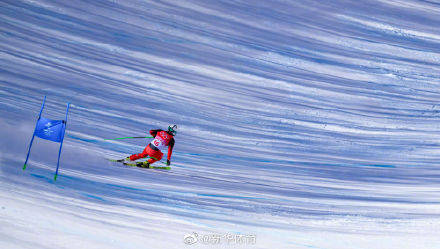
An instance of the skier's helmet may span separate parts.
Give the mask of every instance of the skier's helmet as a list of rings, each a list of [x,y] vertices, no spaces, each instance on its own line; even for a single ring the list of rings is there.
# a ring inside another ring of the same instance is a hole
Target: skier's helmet
[[[177,131],[177,125],[170,125],[168,128],[168,133],[174,136],[176,135]]]

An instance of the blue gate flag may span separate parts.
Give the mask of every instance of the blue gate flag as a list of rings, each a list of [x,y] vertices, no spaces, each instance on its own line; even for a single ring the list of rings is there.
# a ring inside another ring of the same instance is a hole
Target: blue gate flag
[[[59,165],[61,153],[64,137],[70,103],[67,103],[66,115],[64,120],[53,120],[41,117],[44,108],[46,97],[46,95],[43,100],[42,104],[33,135],[30,142],[25,162],[23,166],[23,170],[27,169],[26,168],[34,138],[36,136],[40,138],[60,143],[59,151],[58,155],[57,166],[54,178],[55,182],[58,175]]]
[[[36,127],[35,131],[35,135],[40,138],[56,142],[61,142],[66,125],[64,120],[53,120],[41,117],[38,121]]]

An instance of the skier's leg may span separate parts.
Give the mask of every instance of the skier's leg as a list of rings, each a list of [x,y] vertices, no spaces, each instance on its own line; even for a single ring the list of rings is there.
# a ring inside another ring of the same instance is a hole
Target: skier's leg
[[[148,156],[148,152],[147,154],[148,149],[147,148],[149,147],[146,147],[143,152],[138,154],[134,154],[129,157],[130,160],[133,161],[137,160],[141,158],[144,158]]]
[[[148,163],[151,164],[152,164],[157,161],[161,160],[163,156],[163,153],[161,151],[157,151],[151,150],[153,151],[148,151],[149,153],[150,158],[148,159]]]
[[[138,167],[147,168],[149,168],[151,164],[159,160],[163,157],[163,153],[160,151],[151,150],[147,149],[148,156],[151,157],[145,162],[139,162],[135,165]]]

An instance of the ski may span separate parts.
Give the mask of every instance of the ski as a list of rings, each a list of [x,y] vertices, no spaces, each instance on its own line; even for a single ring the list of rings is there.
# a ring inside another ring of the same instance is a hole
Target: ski
[[[112,162],[118,162],[123,164],[127,166],[134,167],[138,167],[136,164],[137,163],[129,163],[122,161],[124,159],[106,159]],[[157,169],[170,170],[171,168],[172,167],[166,166],[152,166],[150,165],[149,169]],[[140,168],[144,168],[142,167],[140,167]]]
[[[169,170],[172,168],[168,166],[151,166],[150,164],[149,169],[158,169]],[[123,163],[124,165],[132,167],[138,167],[136,164],[137,163]],[[140,168],[144,168],[142,167],[140,167]]]

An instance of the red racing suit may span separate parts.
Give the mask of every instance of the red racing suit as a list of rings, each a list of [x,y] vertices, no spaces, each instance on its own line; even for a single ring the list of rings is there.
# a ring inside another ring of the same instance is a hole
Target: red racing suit
[[[157,161],[162,159],[163,155],[161,150],[168,146],[167,160],[170,161],[175,141],[172,135],[165,131],[160,129],[150,130],[150,134],[155,138],[149,143],[142,153],[138,154],[134,154],[130,156],[130,160],[133,161],[137,160],[141,158],[150,157],[147,161],[151,164]]]

